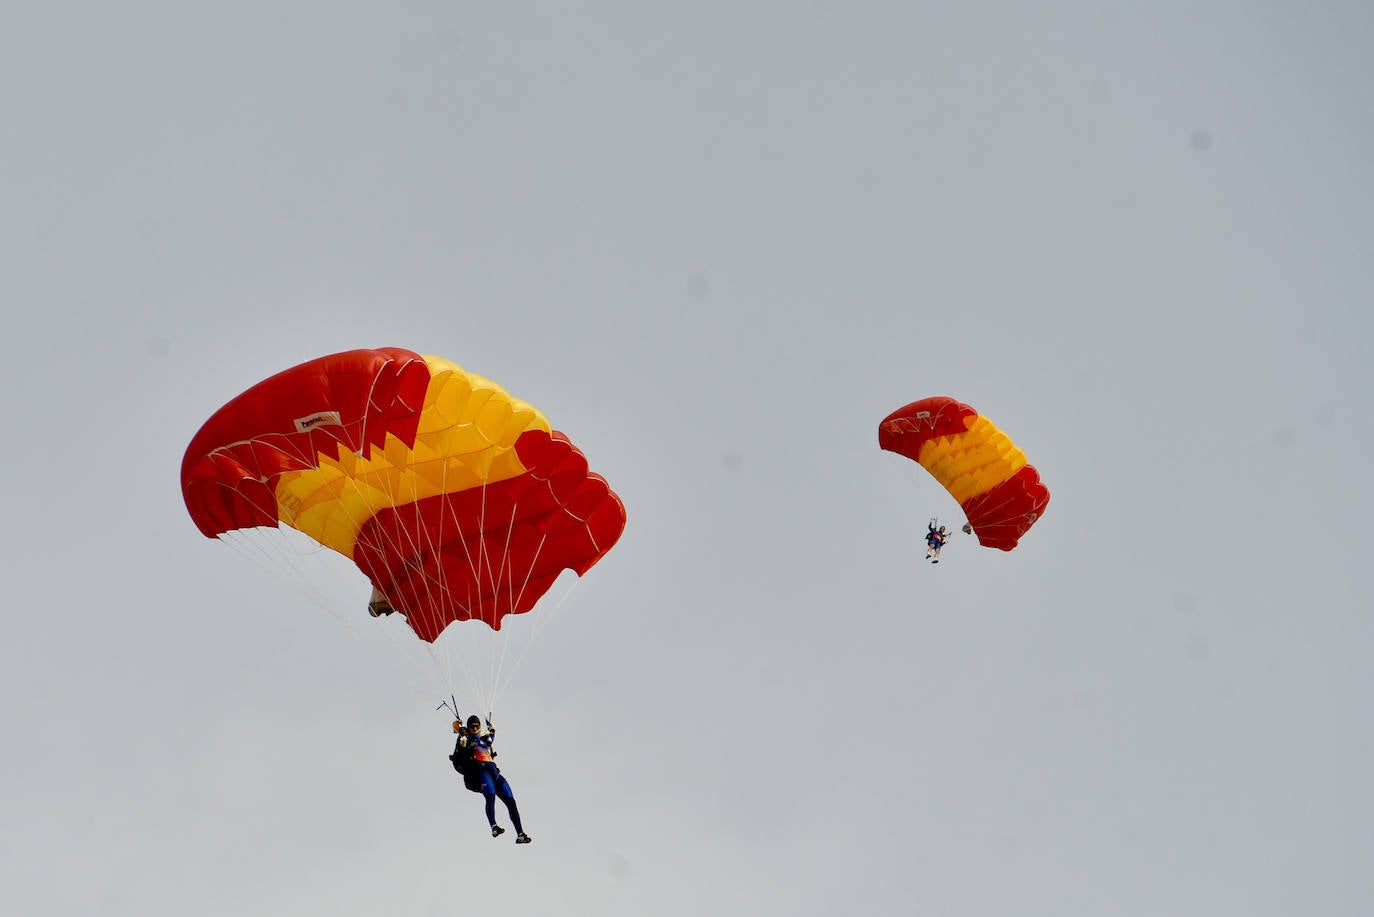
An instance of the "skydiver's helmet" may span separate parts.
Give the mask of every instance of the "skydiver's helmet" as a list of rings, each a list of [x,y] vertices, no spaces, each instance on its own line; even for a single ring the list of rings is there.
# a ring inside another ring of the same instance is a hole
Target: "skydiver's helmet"
[[[947,530],[946,526],[941,525],[938,531],[942,534],[946,534]]]
[[[474,714],[469,716],[466,722],[467,727],[469,730],[476,729],[480,729],[481,723],[480,717]]]
[[[966,534],[972,534],[972,529],[971,524],[965,523],[962,527],[962,531]]]
[[[463,724],[461,720],[456,720],[452,722],[452,731],[456,734],[461,733],[463,728]]]

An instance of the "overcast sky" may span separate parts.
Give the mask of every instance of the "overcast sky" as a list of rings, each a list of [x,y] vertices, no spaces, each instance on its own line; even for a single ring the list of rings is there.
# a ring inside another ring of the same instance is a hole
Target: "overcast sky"
[[[1369,566],[1374,237],[1374,7],[1360,2],[1019,2],[312,3],[30,3],[0,24],[0,192],[8,522],[1,547],[11,614],[0,657],[5,758],[0,840],[0,914],[202,915],[657,914],[1357,917],[1374,911]],[[351,629],[193,527],[177,477],[185,444],[216,407],[266,375],[329,352],[376,345],[440,354],[530,400],[575,441],[626,502],[629,522],[621,543],[569,593],[501,699],[499,749],[534,844],[495,840],[446,759],[453,740],[438,700],[373,652],[359,594]],[[973,404],[1017,440],[1053,492],[1046,516],[1010,555],[957,535],[937,568],[921,561],[926,518],[963,522],[956,504],[909,462],[877,449],[877,421],[903,403],[942,393]]]

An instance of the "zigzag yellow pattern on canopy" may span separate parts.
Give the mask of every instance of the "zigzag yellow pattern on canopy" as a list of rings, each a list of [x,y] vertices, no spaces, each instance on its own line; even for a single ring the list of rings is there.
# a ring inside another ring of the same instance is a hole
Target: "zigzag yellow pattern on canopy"
[[[964,419],[969,432],[927,440],[922,446],[917,460],[961,503],[970,498],[986,492],[1007,480],[1028,463],[1023,452],[984,415]]]
[[[413,450],[389,433],[381,449],[374,448],[370,457],[361,457],[343,448],[338,455],[319,454],[319,468],[282,475],[276,487],[280,521],[350,558],[361,527],[380,509],[516,477],[526,471],[513,448],[520,435],[530,430],[551,431],[547,418],[530,404],[510,396],[501,386],[440,357],[423,355],[431,372]]]

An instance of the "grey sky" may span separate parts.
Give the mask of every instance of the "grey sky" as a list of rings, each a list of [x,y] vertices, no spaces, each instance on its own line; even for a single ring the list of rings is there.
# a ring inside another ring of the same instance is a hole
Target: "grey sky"
[[[1374,204],[1373,9],[1361,3],[526,3],[418,3],[32,4],[0,27],[2,292],[11,352],[3,390],[10,522],[2,550],[13,615],[0,655],[6,754],[0,840],[0,914],[452,914],[460,897],[498,914],[1292,915],[1366,915],[1374,908],[1368,549]],[[502,759],[536,843],[525,849],[486,837],[480,803],[448,769],[448,722],[351,631],[194,530],[176,476],[185,443],[216,406],[267,374],[335,350],[386,345],[439,354],[498,381],[567,431],[628,505],[625,538],[574,590],[501,701]],[[959,511],[934,484],[876,445],[876,422],[901,403],[945,393],[981,408],[1025,449],[1054,494],[1047,515],[1012,555],[958,538],[938,569],[919,562],[925,518]]]

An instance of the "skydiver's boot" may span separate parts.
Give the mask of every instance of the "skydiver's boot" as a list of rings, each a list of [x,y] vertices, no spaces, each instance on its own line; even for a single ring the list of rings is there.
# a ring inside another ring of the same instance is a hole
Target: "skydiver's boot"
[[[526,834],[521,832],[517,835],[516,844],[527,844],[531,842],[531,838]]]
[[[505,829],[498,825],[493,824],[491,827],[492,829],[492,838],[499,837],[499,836],[504,833]]]

